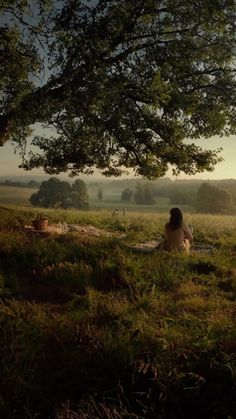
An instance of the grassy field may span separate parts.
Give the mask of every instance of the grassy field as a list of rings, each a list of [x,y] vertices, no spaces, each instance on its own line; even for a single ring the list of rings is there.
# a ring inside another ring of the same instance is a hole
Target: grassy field
[[[10,207],[6,210],[0,209],[0,287],[1,291],[0,318],[0,370],[0,417],[7,419],[32,418],[77,419],[97,418],[118,419],[122,418],[185,419],[227,419],[236,417],[236,326],[236,217],[185,215],[186,221],[193,226],[195,244],[207,248],[208,252],[194,251],[189,255],[160,251],[145,255],[128,248],[126,244],[152,240],[162,233],[168,214],[132,213],[112,217],[110,210],[82,212],[77,211],[47,210],[43,211],[51,223],[63,222],[94,226],[101,229],[101,235],[74,232],[60,235],[33,235],[21,229],[23,224],[30,224],[38,209]]]
[[[30,202],[29,201],[30,196],[35,192],[35,190],[31,188],[13,187],[6,186],[2,185],[0,185],[0,204],[13,204],[18,205],[31,206]]]
[[[113,211],[115,208],[122,209],[124,206],[128,211],[137,212],[153,213],[158,212],[168,212],[172,206],[169,202],[169,198],[163,197],[159,197],[155,198],[155,205],[138,205],[133,202],[127,202],[121,201],[121,197],[123,188],[116,188],[111,184],[107,184],[102,188],[103,192],[103,198],[100,202],[97,197],[98,186],[94,185],[88,187],[88,191],[90,198],[90,207],[92,210],[107,209]],[[192,211],[192,208],[188,206],[183,206],[183,210]]]
[[[153,205],[138,205],[133,202],[125,202],[121,201],[121,197],[122,189],[114,191],[111,186],[107,185],[105,190],[103,199],[100,202],[97,197],[97,187],[88,187],[90,209],[93,211],[99,210],[106,209],[112,212],[116,208],[120,209],[121,211],[124,206],[128,211],[137,212],[148,212],[153,213],[158,212],[168,212],[172,205],[169,204],[169,198],[160,197],[156,198],[156,203]],[[13,187],[5,186],[0,184],[0,205],[16,205],[31,206],[29,199],[32,194],[36,192],[36,190],[31,188]],[[191,207],[186,206],[182,206],[183,210],[190,211],[192,210]]]

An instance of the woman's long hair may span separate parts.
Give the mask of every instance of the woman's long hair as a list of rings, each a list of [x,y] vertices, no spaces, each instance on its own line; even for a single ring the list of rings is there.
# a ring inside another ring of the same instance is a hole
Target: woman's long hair
[[[170,226],[171,230],[175,230],[182,226],[183,222],[183,216],[181,210],[178,208],[172,208],[170,211],[170,220],[168,224]]]

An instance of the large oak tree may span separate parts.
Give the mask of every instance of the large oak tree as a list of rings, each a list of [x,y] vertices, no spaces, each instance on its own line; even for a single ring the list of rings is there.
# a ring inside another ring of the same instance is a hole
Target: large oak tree
[[[229,0],[79,0],[51,1],[43,0],[36,2],[24,0],[0,0],[0,8],[2,15],[0,22],[0,141],[2,145],[8,140],[12,140],[21,147],[23,156],[23,168],[43,167],[48,174],[69,171],[73,174],[92,171],[96,166],[105,174],[121,174],[121,167],[135,168],[136,172],[147,177],[155,177],[164,175],[170,163],[177,172],[194,173],[205,170],[212,170],[218,159],[217,151],[203,151],[197,144],[197,138],[235,133],[235,0]],[[24,145],[30,129],[37,121],[55,129],[51,138],[35,136],[33,143],[40,150],[25,160]]]

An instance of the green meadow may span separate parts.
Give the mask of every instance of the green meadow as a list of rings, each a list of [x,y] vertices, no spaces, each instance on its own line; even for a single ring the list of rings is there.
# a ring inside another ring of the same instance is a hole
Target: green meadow
[[[31,194],[35,192],[34,189],[30,188],[20,187],[15,187],[11,186],[11,187],[3,185],[0,185],[0,205],[3,204],[13,204],[18,205],[31,206],[30,201],[29,201]]]
[[[171,207],[169,203],[169,198],[161,197],[155,198],[155,205],[138,205],[133,202],[125,202],[121,201],[122,188],[116,188],[115,191],[112,185],[105,184],[104,188],[103,199],[100,201],[98,200],[97,195],[98,187],[93,185],[88,184],[89,204],[91,210],[101,210],[106,209],[111,212],[116,208],[121,210],[124,206],[126,210],[134,212],[148,212],[152,213],[159,212],[168,212]],[[38,190],[30,188],[22,187],[16,187],[10,186],[0,185],[0,205],[20,205],[32,207],[29,200],[31,195]],[[191,207],[184,205],[183,204],[182,209],[188,211],[192,211]]]
[[[126,216],[112,217],[110,210],[86,211],[44,210],[10,206],[0,209],[0,334],[1,338],[0,355],[0,416],[5,419],[34,418],[74,419],[81,418],[232,418],[236,417],[235,389],[236,385],[236,217],[185,214],[186,221],[193,226],[195,245],[205,247],[209,252],[195,250],[189,255],[159,251],[146,254],[131,249],[127,245],[156,239],[162,233],[168,214],[164,213],[157,214],[128,212]],[[49,217],[49,224],[63,222],[84,226],[84,232],[69,232],[65,234],[33,234],[24,230],[23,225],[29,225],[39,211]],[[88,224],[101,230],[101,234],[93,236],[85,232]]]

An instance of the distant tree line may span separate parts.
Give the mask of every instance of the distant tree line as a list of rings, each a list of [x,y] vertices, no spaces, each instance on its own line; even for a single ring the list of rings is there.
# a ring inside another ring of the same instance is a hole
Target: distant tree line
[[[229,214],[235,212],[235,207],[233,202],[233,198],[232,194],[228,191],[217,187],[208,183],[203,183],[199,188],[197,193],[196,200],[196,205],[195,205],[197,212],[203,213],[216,214]]]
[[[40,187],[41,182],[38,182],[34,180],[30,180],[29,182],[23,182],[8,180],[3,181],[5,182],[0,182],[0,185],[3,186],[16,187],[29,188],[36,189]]]
[[[100,188],[97,193],[97,197],[99,201],[102,201],[103,199],[103,190]]]
[[[131,202],[132,200],[133,195],[133,191],[129,188],[125,188],[122,193],[121,196],[121,200],[125,202]]]
[[[197,212],[213,214],[231,214],[236,212],[236,180],[232,180],[212,181],[206,182],[198,180],[199,181],[179,181],[175,182],[171,181],[161,184],[149,182],[143,183],[142,181],[136,184],[135,188],[127,187],[123,189],[121,196],[121,200],[125,202],[133,202],[139,205],[152,205],[157,201],[159,197],[165,197],[169,199],[169,203],[174,206],[188,206],[194,208]]]
[[[53,177],[48,180],[41,183],[39,190],[31,195],[30,201],[33,206],[48,208],[60,208],[68,209],[66,208],[89,209],[89,198],[86,185],[84,181],[77,179],[72,185],[68,182],[64,181],[60,181],[59,179]]]
[[[141,183],[137,183],[135,190],[136,191],[133,191],[129,188],[125,188],[122,193],[121,196],[121,200],[125,202],[130,202],[133,200],[136,204],[141,205],[151,205],[155,204],[154,194],[152,189],[148,183],[143,184]]]

